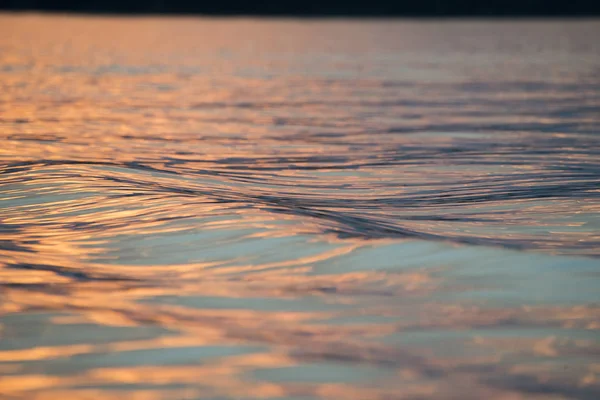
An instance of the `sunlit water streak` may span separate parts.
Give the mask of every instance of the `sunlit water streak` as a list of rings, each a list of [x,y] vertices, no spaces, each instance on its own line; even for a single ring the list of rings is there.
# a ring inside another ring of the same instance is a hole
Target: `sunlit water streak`
[[[600,397],[599,296],[600,217],[600,23],[596,21],[450,22],[115,18],[1,15],[0,26],[0,397],[13,399],[95,398],[186,399],[475,399],[596,398]]]

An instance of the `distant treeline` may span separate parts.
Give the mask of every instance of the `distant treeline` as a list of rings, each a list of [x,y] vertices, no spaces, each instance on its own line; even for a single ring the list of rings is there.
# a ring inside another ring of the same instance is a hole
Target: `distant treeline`
[[[217,0],[208,1],[177,0],[0,0],[0,9],[122,13],[183,13],[241,15],[322,15],[407,16],[510,16],[519,15],[542,16],[573,16],[600,15],[600,0],[421,0],[403,1],[365,0],[361,1],[345,0]]]

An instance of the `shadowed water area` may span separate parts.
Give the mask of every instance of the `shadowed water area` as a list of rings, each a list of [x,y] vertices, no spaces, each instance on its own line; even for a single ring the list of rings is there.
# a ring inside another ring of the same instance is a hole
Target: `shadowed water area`
[[[451,21],[74,17],[0,14],[0,397],[10,399],[352,399],[600,399],[600,21]]]

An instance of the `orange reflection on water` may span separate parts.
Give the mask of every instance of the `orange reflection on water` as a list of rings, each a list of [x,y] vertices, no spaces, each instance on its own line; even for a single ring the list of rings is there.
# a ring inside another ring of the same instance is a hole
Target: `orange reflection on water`
[[[598,81],[593,74],[600,64],[596,25],[591,22],[515,22],[289,21],[0,15],[0,397],[30,399],[147,399],[284,398],[378,400],[426,398],[497,399],[597,398],[600,392],[597,357],[600,320],[596,264],[600,241],[598,233]]]

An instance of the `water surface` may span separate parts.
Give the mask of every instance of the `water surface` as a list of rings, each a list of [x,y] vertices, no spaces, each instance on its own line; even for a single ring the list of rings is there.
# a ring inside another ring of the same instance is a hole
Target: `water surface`
[[[76,17],[0,14],[0,396],[13,399],[449,399],[597,399],[600,395],[600,139],[600,23],[596,21],[472,21],[330,20]]]

